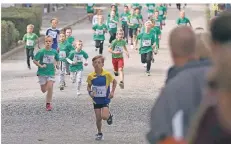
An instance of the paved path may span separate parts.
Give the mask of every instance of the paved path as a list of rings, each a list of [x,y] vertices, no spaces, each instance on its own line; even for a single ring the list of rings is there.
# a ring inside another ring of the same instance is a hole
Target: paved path
[[[85,68],[83,75],[83,84],[81,92],[84,93],[80,96],[76,96],[76,87],[70,83],[68,76],[67,80],[68,87],[62,92],[59,91],[57,82],[55,86],[53,102],[54,111],[48,112],[45,111],[45,96],[40,91],[38,81],[36,75],[36,68],[33,64],[32,70],[28,70],[26,64],[26,60],[24,52],[20,52],[14,55],[2,63],[2,143],[13,144],[17,143],[24,144],[93,144],[97,143],[106,144],[146,144],[145,135],[148,130],[149,112],[164,82],[167,68],[171,65],[171,59],[169,54],[168,43],[167,41],[169,32],[175,25],[176,18],[179,14],[175,7],[169,9],[169,13],[166,27],[164,28],[161,43],[160,53],[155,57],[156,61],[152,66],[150,78],[145,75],[145,70],[140,62],[140,57],[136,51],[129,49],[131,57],[130,59],[125,58],[125,90],[117,88],[114,99],[111,104],[111,110],[114,115],[114,125],[108,126],[104,121],[103,129],[105,140],[101,142],[95,142],[94,137],[96,132],[95,119],[93,107],[86,90],[86,77],[88,73],[92,71],[91,61],[89,66]],[[96,55],[94,48],[94,41],[92,41],[92,35],[91,24],[86,20],[81,23],[73,27],[73,35],[78,39],[83,40],[85,51],[89,54],[91,58]],[[197,26],[204,25],[203,20],[203,11],[197,7],[190,6],[186,11],[187,16],[191,19],[193,26]],[[107,52],[108,38],[105,43],[104,57],[106,57],[105,68],[112,72],[111,55]]]

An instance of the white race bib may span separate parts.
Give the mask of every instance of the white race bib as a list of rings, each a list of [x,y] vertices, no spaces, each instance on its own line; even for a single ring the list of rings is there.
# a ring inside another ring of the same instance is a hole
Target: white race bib
[[[138,24],[138,20],[136,18],[132,18],[134,19],[131,19],[131,23],[134,24]]]
[[[52,38],[56,38],[57,36],[57,32],[53,31],[49,31],[48,35],[52,37]]]
[[[119,46],[115,46],[115,47],[114,51],[117,52],[115,51],[119,52],[117,51],[122,52],[123,52],[123,47]]]
[[[122,21],[127,21],[129,19],[125,16],[123,16],[122,19]]]
[[[104,31],[102,30],[96,29],[96,35],[103,35],[104,33]]]
[[[96,96],[94,97],[106,97],[106,94],[107,90],[106,86],[92,86],[92,91],[96,93]]]
[[[33,46],[34,44],[34,40],[31,40],[27,39],[26,44],[28,46]]]
[[[163,11],[161,9],[159,12],[159,15],[163,15]]]
[[[88,3],[88,6],[91,7],[94,5],[92,3]]]
[[[109,23],[109,28],[116,28],[116,24],[114,23]]]
[[[149,7],[149,11],[150,10],[154,9],[153,5],[150,5]]]
[[[160,22],[154,22],[156,23],[155,26],[160,26]]]
[[[142,43],[143,46],[148,47],[146,46],[151,46],[151,40],[143,40]]]
[[[44,55],[43,58],[43,63],[47,64],[51,64],[54,63],[54,56],[52,55]]]
[[[60,51],[59,54],[60,58],[66,58],[66,52],[64,51]]]
[[[186,26],[188,24],[184,23],[180,23],[180,25],[185,25]]]
[[[83,55],[81,55],[75,54],[74,56],[74,60],[75,64],[77,62],[83,62]]]

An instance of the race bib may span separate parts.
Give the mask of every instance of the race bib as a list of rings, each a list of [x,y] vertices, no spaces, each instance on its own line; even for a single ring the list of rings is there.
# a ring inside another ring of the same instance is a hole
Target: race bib
[[[60,51],[59,54],[60,58],[66,58],[66,52],[64,51]]]
[[[53,38],[56,38],[57,36],[57,32],[53,31],[49,31],[48,34],[50,36]]]
[[[109,23],[109,28],[116,28],[116,24],[114,23]]]
[[[54,63],[54,56],[52,55],[44,55],[43,58],[43,63],[47,64],[51,64]]]
[[[136,18],[132,18],[134,19],[131,19],[131,23],[134,24],[138,24],[138,20]]]
[[[187,23],[180,23],[180,25],[185,25],[186,27]]]
[[[163,15],[164,14],[162,10],[160,10],[159,13],[159,15]]]
[[[97,35],[103,35],[104,33],[104,31],[102,30],[97,29],[96,32]]]
[[[123,16],[122,19],[122,21],[127,21],[129,19],[125,16]]]
[[[149,11],[150,10],[154,9],[153,5],[150,5],[149,7]]]
[[[27,46],[33,46],[34,44],[34,40],[27,40],[26,43]]]
[[[88,6],[91,7],[94,5],[92,3],[88,3]]]
[[[94,97],[106,97],[106,93],[107,91],[106,86],[92,86],[92,91],[96,93],[96,96]]]
[[[142,44],[144,47],[151,46],[151,40],[144,40],[143,39]]]
[[[115,51],[123,52],[123,47],[121,46],[115,46],[114,52]]]
[[[83,55],[81,55],[75,54],[74,56],[74,60],[75,64],[77,62],[83,62]]]
[[[160,26],[160,22],[156,22],[155,26]]]

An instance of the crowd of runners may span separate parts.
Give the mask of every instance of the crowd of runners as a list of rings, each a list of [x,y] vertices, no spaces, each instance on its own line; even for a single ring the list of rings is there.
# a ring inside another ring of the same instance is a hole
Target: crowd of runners
[[[161,46],[160,44],[162,31],[166,25],[167,13],[168,9],[166,5],[162,4],[147,4],[143,5],[136,3],[129,5],[124,4],[124,11],[120,13],[118,9],[118,4],[112,4],[108,14],[105,18],[102,13],[102,9],[95,9],[95,4],[87,4],[86,7],[89,19],[92,24],[93,36],[95,50],[100,54],[92,58],[93,72],[88,75],[87,80],[87,89],[93,103],[96,117],[96,123],[98,131],[96,136],[96,140],[100,140],[104,137],[101,130],[102,124],[102,120],[106,120],[109,125],[111,125],[113,121],[113,116],[109,110],[109,104],[114,95],[114,92],[116,88],[117,82],[111,73],[103,68],[104,62],[103,52],[105,51],[105,46],[104,42],[108,32],[109,36],[109,44],[106,50],[110,52],[112,56],[112,63],[115,76],[119,76],[119,81],[118,83],[121,89],[124,89],[124,74],[123,70],[124,66],[124,54],[129,58],[128,45],[132,50],[140,52],[141,62],[146,69],[147,76],[150,76],[150,71],[152,63],[154,63],[154,55],[157,55]],[[66,75],[70,75],[71,81],[72,83],[76,84],[77,95],[80,95],[84,66],[88,66],[89,55],[83,50],[83,42],[72,35],[72,28],[69,27],[62,31],[57,30],[58,23],[58,19],[54,18],[51,21],[51,28],[47,29],[45,39],[45,44],[44,48],[40,48],[34,57],[34,49],[38,37],[33,31],[34,26],[31,24],[27,26],[27,31],[22,40],[25,44],[28,68],[31,69],[30,58],[38,68],[37,74],[41,88],[41,92],[46,93],[46,110],[48,111],[52,110],[51,104],[53,91],[53,88],[56,72],[59,76],[59,86],[60,90],[64,90],[66,86]],[[182,25],[192,27],[190,20],[186,17],[184,11],[180,11],[179,17],[176,17],[176,25],[180,26]],[[147,6],[147,11],[142,11],[143,6]],[[144,15],[147,15],[148,19],[143,19]]]

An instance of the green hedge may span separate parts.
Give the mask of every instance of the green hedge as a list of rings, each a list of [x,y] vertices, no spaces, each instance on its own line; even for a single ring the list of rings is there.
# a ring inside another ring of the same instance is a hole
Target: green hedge
[[[12,21],[15,25],[16,29],[18,30],[20,35],[19,37],[21,40],[26,32],[26,28],[28,24],[33,24],[34,26],[34,31],[39,37],[40,35],[40,30],[42,23],[42,7],[40,6],[34,6],[36,7],[28,8],[20,8],[16,7],[2,8],[2,20],[8,21]]]
[[[16,29],[14,24],[10,21],[6,21],[2,20],[1,23],[1,54],[2,54],[9,51],[11,49],[16,45],[18,40],[19,40],[19,31]]]

